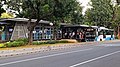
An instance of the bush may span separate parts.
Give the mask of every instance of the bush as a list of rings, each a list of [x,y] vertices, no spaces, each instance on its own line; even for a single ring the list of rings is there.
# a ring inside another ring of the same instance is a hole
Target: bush
[[[68,41],[64,40],[58,41],[60,40],[54,40],[50,41],[47,41],[47,44],[51,44],[60,43],[70,43]]]
[[[119,39],[116,35],[115,39]]]
[[[52,40],[48,41],[47,40],[46,44],[54,44],[58,42],[54,40],[50,41]]]
[[[31,44],[36,45],[46,44],[44,43],[46,42],[34,42]]]
[[[60,43],[70,43],[66,40],[62,40],[60,41],[58,42]]]
[[[14,42],[9,42],[5,44],[7,48],[8,47],[17,47],[25,45],[26,44],[22,41],[17,42],[19,41],[12,41]]]
[[[0,46],[0,48],[4,48],[5,46],[5,44],[1,43]]]
[[[37,45],[46,44],[53,44],[58,43],[58,41],[52,40],[52,41],[40,42],[37,41],[32,43],[33,45]]]
[[[32,43],[33,45],[37,45],[46,44],[50,44],[63,43],[70,43],[68,41],[64,40],[60,41],[56,40],[48,40],[50,41],[43,42],[39,42],[37,41]]]
[[[20,39],[14,40],[18,42],[21,41],[23,41],[25,45],[26,44],[28,43],[28,39],[26,38],[22,38]]]

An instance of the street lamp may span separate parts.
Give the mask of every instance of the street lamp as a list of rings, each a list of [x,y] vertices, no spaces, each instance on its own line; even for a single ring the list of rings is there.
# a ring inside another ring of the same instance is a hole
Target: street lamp
[[[49,23],[51,27],[50,30],[50,40],[52,40],[52,29],[53,23],[51,23],[53,22]]]

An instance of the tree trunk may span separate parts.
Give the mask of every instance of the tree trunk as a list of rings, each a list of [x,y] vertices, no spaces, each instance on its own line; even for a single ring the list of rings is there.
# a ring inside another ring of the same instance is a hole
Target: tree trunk
[[[30,30],[29,33],[28,38],[29,36],[29,40],[28,44],[31,45],[32,45],[33,39],[33,30]]]
[[[27,25],[29,33],[28,37],[29,39],[27,40],[29,40],[28,44],[31,45],[32,45],[33,39],[33,33],[35,27],[37,27],[35,26],[39,24],[40,19],[37,19],[37,21],[33,23],[32,24],[31,20],[30,18]]]
[[[57,40],[57,31],[55,26],[54,31],[54,40]]]
[[[118,37],[120,40],[120,25],[118,25]]]

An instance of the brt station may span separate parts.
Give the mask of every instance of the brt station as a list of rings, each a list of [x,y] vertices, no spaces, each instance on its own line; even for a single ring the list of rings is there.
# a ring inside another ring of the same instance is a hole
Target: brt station
[[[114,34],[114,30],[113,29],[109,29],[104,27],[93,26],[83,25],[71,25],[67,26],[64,26],[62,29],[62,35],[63,33],[62,38],[65,39],[75,39],[79,41],[85,42],[90,41],[101,41],[110,40],[114,40],[115,38]]]
[[[87,25],[70,25],[68,26],[64,26],[62,29],[62,35],[63,33],[62,38],[65,39],[76,39],[76,40],[84,42],[89,41],[94,41],[96,36],[96,30],[98,30]]]
[[[7,41],[11,41],[21,38],[28,38],[29,32],[27,26],[28,20],[30,19],[24,18],[12,18],[6,19],[7,18],[3,19],[0,19],[0,42]],[[34,41],[49,40],[54,39],[55,34],[54,33],[55,28],[54,24],[48,21],[41,20],[38,25],[34,28],[33,35],[33,39]],[[62,33],[60,29],[58,29],[56,35],[56,39],[62,39]],[[32,19],[31,21],[31,25],[32,24],[36,22],[36,19]],[[64,23],[60,23],[61,26],[67,25]]]
[[[103,27],[94,26],[82,25],[73,25],[64,23],[60,23],[60,28],[58,29],[56,34],[54,34],[55,27],[53,23],[52,25],[49,21],[45,21],[41,20],[38,25],[34,28],[33,35],[33,40],[37,41],[44,40],[49,40],[54,39],[55,35],[58,37],[55,39],[73,39],[84,42],[91,41],[97,41],[112,40],[114,39],[114,33],[113,35],[114,30]],[[9,19],[1,19],[0,22],[0,41],[6,41],[15,40],[21,38],[28,38],[28,32],[29,32],[27,28],[27,25],[28,19],[24,18],[13,18]],[[32,18],[32,23],[33,23],[37,20],[33,19]]]

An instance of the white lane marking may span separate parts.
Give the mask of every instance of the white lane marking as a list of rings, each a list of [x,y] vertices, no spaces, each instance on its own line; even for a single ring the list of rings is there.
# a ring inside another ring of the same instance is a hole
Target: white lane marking
[[[103,44],[99,45],[95,45],[98,46],[103,46],[107,47],[112,46],[120,46],[120,44]]]
[[[92,50],[94,48],[91,48],[87,49],[75,51],[68,52],[56,54],[50,55],[39,57],[33,58],[22,60],[11,62],[0,64],[0,66],[3,66],[13,64],[22,62],[34,60],[39,59],[51,57],[63,55],[68,54],[79,52],[84,51]]]
[[[68,67],[74,67],[78,66],[91,62],[104,58],[115,54],[120,53],[120,51],[115,51],[117,52],[110,53],[96,58],[85,61],[74,65]]]

